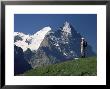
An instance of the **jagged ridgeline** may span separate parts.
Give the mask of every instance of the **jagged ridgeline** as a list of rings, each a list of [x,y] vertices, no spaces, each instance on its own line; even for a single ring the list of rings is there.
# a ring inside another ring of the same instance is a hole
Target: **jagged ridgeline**
[[[82,37],[79,32],[78,34],[77,32],[73,26],[67,22],[65,22],[62,27],[61,27],[57,30],[53,30],[49,27],[46,27],[42,29],[36,33],[32,35],[27,35],[19,32],[15,32],[14,34],[14,38],[15,52],[17,51],[18,53],[21,51],[17,50],[16,51],[16,46],[21,48],[23,51],[23,56],[22,55],[19,59],[21,60],[22,58],[22,56],[24,61],[25,60],[28,64],[29,65],[33,68],[40,67],[38,66],[43,66],[56,63],[73,59],[80,57],[80,45],[81,37]],[[91,46],[89,44],[87,47],[87,57],[93,56],[96,54],[93,51]],[[18,62],[15,61],[15,62],[15,66]],[[15,57],[15,60],[16,60],[17,57]]]

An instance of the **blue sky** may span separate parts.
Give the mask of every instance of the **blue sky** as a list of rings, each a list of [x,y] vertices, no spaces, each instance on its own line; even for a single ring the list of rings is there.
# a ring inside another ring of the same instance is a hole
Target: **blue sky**
[[[76,31],[80,33],[81,35],[85,37],[88,42],[88,44],[90,44],[93,48],[93,49],[96,53],[97,49],[97,15],[95,14],[15,14],[14,17],[14,31],[17,32],[22,32],[26,34],[33,34],[38,31],[44,27],[49,26],[53,29],[51,30],[56,30],[60,27],[64,25],[62,24],[66,21],[67,21],[72,24]]]

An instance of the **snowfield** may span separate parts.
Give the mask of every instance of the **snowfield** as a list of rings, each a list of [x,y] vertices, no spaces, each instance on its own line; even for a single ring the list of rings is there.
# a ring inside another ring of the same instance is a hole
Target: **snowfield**
[[[25,51],[29,48],[33,51],[33,50],[37,50],[39,47],[45,36],[51,29],[50,27],[44,27],[44,28],[32,35],[28,35],[18,32],[14,32],[14,37],[17,36],[21,37],[23,39],[21,40],[17,40],[14,44],[17,46],[22,48],[24,52]]]

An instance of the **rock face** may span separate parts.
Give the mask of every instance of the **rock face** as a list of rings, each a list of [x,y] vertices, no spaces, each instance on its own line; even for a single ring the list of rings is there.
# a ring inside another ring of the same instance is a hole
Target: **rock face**
[[[24,59],[24,54],[22,48],[15,46],[14,47],[14,75],[23,73],[24,72],[32,68],[30,64]]]
[[[40,67],[38,66],[43,66],[51,64],[60,62],[69,60],[73,59],[77,57],[80,57],[80,45],[81,37],[82,37],[79,32],[78,34],[77,32],[72,25],[67,22],[65,22],[62,27],[61,27],[57,30],[56,31],[52,30],[48,30],[45,34],[45,35],[42,41],[37,49],[35,48],[35,50],[31,49],[32,48],[28,46],[31,44],[32,46],[31,41],[28,41],[29,45],[28,43],[27,49],[23,52],[24,54],[24,58],[32,67],[33,68]],[[93,56],[96,54],[92,51],[92,48],[89,44],[87,47],[87,55],[88,57]],[[24,40],[22,39],[24,38],[20,37],[22,38],[16,37],[17,36],[19,35],[14,36],[18,39],[17,40],[16,42]],[[40,38],[35,38],[37,37],[39,36],[37,36],[32,39],[31,40],[35,39],[39,39]],[[30,36],[31,38],[33,37],[31,36]],[[28,39],[30,39],[29,37]],[[35,44],[33,45],[35,46]]]

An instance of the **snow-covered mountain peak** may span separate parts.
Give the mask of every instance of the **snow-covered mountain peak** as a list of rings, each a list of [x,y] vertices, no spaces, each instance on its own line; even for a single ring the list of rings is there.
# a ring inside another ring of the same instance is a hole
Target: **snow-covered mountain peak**
[[[71,29],[70,24],[66,21],[64,24],[63,28],[61,29],[62,31],[63,36],[66,37],[71,36]]]
[[[47,26],[49,27],[45,27],[39,31],[34,34],[34,36],[35,36],[42,33],[42,35],[50,31],[51,29],[51,27]]]
[[[67,26],[69,25],[69,22],[65,21],[64,25]]]
[[[48,31],[52,29],[50,28],[52,27],[49,26],[45,27],[41,30],[39,31]]]
[[[33,50],[37,50],[39,47],[41,43],[46,35],[51,29],[50,27],[44,27],[44,28],[37,32],[33,35],[30,37],[32,38],[31,43],[29,46],[30,49]]]
[[[14,32],[14,36],[20,35],[18,36],[22,37],[20,36],[25,36],[25,34],[21,32]]]
[[[71,31],[70,24],[66,21],[64,24],[62,31],[66,32],[67,33],[71,33]]]
[[[19,47],[21,47],[23,49],[23,51],[26,51],[27,50],[27,48],[30,48],[31,50],[37,50],[39,47],[42,41],[42,42],[46,34],[52,29],[50,27],[45,27],[39,31],[35,33],[34,35],[25,35],[25,34],[19,32],[14,32],[14,37],[16,38],[14,40],[16,40],[14,44]],[[17,39],[17,40],[16,39]]]

